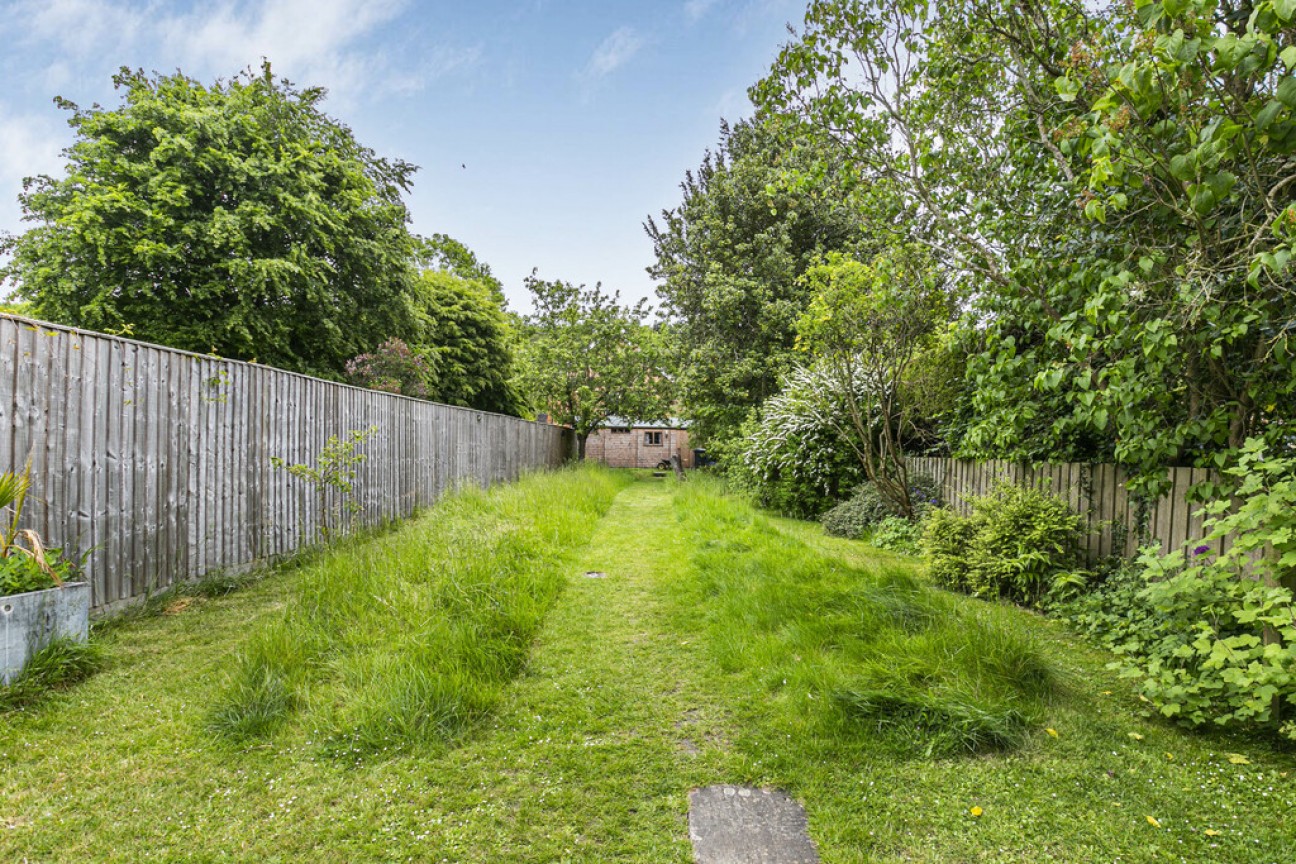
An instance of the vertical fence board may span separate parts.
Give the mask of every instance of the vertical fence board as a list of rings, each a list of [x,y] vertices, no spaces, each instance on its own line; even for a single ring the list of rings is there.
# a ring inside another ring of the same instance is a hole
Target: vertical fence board
[[[271,457],[312,465],[327,437],[377,425],[356,492],[367,508],[359,518],[366,523],[409,516],[461,481],[483,486],[515,479],[526,470],[556,465],[570,457],[571,435],[562,428],[374,392],[281,371],[0,315],[0,458],[4,470],[20,470],[30,455],[34,490],[23,522],[42,533],[45,542],[84,559],[94,608],[103,610],[188,579],[286,554],[318,539],[319,503],[311,487],[270,466]]]
[[[933,457],[915,457],[908,460],[909,471],[927,474],[938,484],[945,502],[959,512],[968,513],[967,499],[988,493],[997,483],[1006,482],[1043,491],[1061,499],[1083,518],[1088,531],[1082,546],[1090,563],[1112,555],[1130,557],[1143,545],[1156,542],[1167,552],[1203,535],[1203,518],[1196,513],[1202,505],[1189,501],[1189,490],[1215,476],[1207,469],[1167,468],[1168,491],[1157,500],[1143,504],[1128,492],[1126,473],[1118,466],[1108,464],[1050,463],[1025,464],[994,460],[979,462]],[[1226,538],[1214,544],[1224,549]]]

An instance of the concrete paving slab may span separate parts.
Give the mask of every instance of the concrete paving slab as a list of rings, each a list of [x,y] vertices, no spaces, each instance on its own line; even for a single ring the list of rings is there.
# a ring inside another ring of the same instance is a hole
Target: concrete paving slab
[[[782,791],[725,785],[701,788],[690,792],[689,832],[698,864],[819,864],[818,853],[808,835],[806,815],[801,805]]]

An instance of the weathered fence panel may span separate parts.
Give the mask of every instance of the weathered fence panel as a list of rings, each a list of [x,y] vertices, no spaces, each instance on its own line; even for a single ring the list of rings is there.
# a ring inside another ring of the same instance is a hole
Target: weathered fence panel
[[[1168,552],[1202,536],[1203,518],[1197,514],[1201,505],[1188,500],[1189,487],[1211,478],[1207,469],[1168,468],[1169,492],[1154,501],[1141,501],[1127,492],[1127,476],[1120,467],[1108,464],[1050,463],[1021,464],[995,460],[979,462],[929,457],[911,457],[906,460],[910,471],[929,475],[941,487],[943,499],[960,512],[968,513],[967,498],[984,495],[999,483],[1010,483],[1049,492],[1064,500],[1086,520],[1085,550],[1090,562],[1114,555],[1126,557],[1136,554],[1140,547],[1155,543]]]
[[[319,509],[313,488],[270,466],[272,456],[293,463],[312,463],[330,436],[376,426],[355,483],[363,524],[408,516],[460,482],[488,484],[515,479],[524,471],[558,465],[571,456],[575,440],[568,429],[366,390],[271,368],[194,354],[0,314],[0,470],[20,470],[30,461],[32,486],[23,521],[50,545],[83,556],[94,609],[104,610],[180,582],[225,569],[239,569],[292,552],[319,537]]]

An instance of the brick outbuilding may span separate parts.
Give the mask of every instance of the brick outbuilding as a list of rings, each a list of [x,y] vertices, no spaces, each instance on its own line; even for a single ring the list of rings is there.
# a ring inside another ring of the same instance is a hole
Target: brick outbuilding
[[[689,447],[689,434],[682,421],[673,420],[655,424],[637,423],[613,416],[608,420],[607,425],[589,436],[586,446],[586,460],[602,462],[611,467],[642,468],[654,468],[678,454],[684,468],[693,468],[693,455]]]

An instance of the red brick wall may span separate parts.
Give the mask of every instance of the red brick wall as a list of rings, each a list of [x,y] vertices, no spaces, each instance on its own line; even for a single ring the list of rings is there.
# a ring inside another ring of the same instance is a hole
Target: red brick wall
[[[586,449],[586,458],[592,461],[598,461],[613,467],[640,468],[654,468],[661,460],[669,460],[672,455],[679,455],[685,468],[693,468],[692,452],[689,446],[689,436],[687,430],[658,428],[654,429],[635,428],[628,432],[617,432],[604,428],[590,435]],[[648,432],[660,434],[661,445],[652,445],[645,443],[645,436]]]

